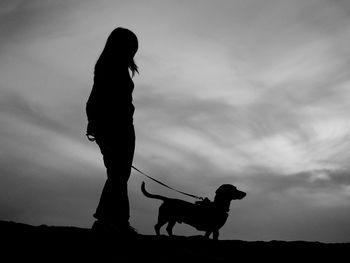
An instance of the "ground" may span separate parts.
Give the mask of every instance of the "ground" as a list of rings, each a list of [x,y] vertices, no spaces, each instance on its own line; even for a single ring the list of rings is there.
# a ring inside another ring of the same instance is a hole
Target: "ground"
[[[89,229],[65,226],[35,226],[14,222],[0,221],[1,251],[2,257],[6,258],[8,262],[16,262],[33,260],[40,262],[62,261],[67,262],[75,261],[82,262],[86,260],[93,262],[135,262],[139,261],[148,262],[217,262],[261,261],[278,262],[290,261],[290,262],[320,259],[331,259],[333,263],[345,257],[350,249],[350,243],[326,244],[327,243],[298,241],[292,242],[279,241],[261,242],[253,242],[234,240],[207,240],[200,236],[183,237],[179,236],[171,237],[165,236],[139,235],[133,238],[123,238],[117,235],[109,234],[97,234]]]

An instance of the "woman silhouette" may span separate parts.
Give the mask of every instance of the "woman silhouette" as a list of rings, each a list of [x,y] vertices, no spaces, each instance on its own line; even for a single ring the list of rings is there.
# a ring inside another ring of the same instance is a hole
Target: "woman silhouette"
[[[130,211],[127,187],[127,183],[130,176],[135,147],[135,134],[133,122],[134,107],[132,103],[132,94],[134,87],[129,71],[134,75],[138,68],[133,59],[138,49],[138,41],[136,35],[128,29],[118,27],[112,31],[107,40],[104,48],[94,68],[94,82],[92,90],[86,105],[87,119],[88,117],[87,135],[90,141],[96,141],[103,156],[103,160],[107,171],[107,179],[104,186],[97,209],[93,216],[97,219],[93,224],[92,229],[97,230],[112,230],[118,233],[128,235],[137,233],[129,224]]]

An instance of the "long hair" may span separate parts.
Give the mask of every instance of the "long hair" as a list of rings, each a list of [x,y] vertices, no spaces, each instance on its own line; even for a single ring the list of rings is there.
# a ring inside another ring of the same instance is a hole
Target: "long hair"
[[[118,27],[112,31],[107,40],[104,48],[95,66],[95,73],[99,72],[99,70],[112,70],[117,67],[124,66],[128,68],[132,73],[133,77],[136,71],[138,74],[138,67],[134,60],[134,55],[136,54],[138,47],[138,40],[135,34],[131,31],[122,27]]]

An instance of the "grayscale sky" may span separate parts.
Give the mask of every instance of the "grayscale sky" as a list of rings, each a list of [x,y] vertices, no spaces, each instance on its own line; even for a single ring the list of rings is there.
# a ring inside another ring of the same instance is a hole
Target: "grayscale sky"
[[[350,242],[350,2],[345,0],[315,0],[143,1],[82,0],[68,1],[30,0],[1,0],[0,8],[0,219],[35,224],[89,226],[106,176],[99,148],[85,138],[86,117],[85,104],[92,86],[93,68],[110,32],[117,26],[129,28],[139,37],[140,48],[135,58],[141,73],[134,77],[135,88],[134,97],[137,144],[134,166],[177,189],[212,199],[217,186],[230,182],[249,194],[244,200],[231,202],[230,217],[221,232],[221,239],[264,240],[305,240],[331,242]],[[160,201],[145,198],[139,191],[143,179],[149,191],[173,197],[194,201],[157,185],[134,171],[129,182],[132,223],[141,233],[152,234]],[[186,225],[176,225],[174,234],[193,235],[199,233]]]

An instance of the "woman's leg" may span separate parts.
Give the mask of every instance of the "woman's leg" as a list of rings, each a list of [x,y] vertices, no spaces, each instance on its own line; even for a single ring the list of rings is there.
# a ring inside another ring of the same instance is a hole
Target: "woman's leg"
[[[97,140],[97,142],[100,148],[107,171],[107,177],[96,212],[93,216],[100,220],[106,221],[109,223],[120,226],[129,225],[130,212],[127,186],[128,180],[130,176],[135,147],[135,135],[133,127],[129,131],[121,137],[119,136],[115,136],[111,138],[101,138]]]

